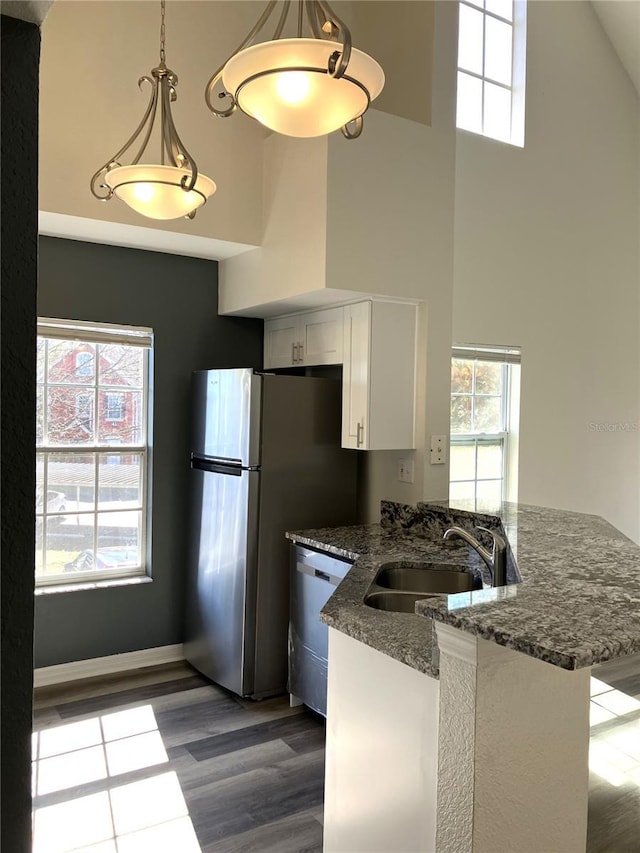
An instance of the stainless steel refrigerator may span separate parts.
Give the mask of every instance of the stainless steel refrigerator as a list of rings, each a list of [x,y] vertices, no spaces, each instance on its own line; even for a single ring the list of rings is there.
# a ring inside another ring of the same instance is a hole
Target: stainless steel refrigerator
[[[188,563],[185,657],[208,678],[239,695],[258,699],[287,690],[287,639],[289,615],[289,544],[284,537],[285,530],[346,524],[355,522],[357,452],[340,449],[341,390],[339,381],[309,377],[260,374],[250,369],[202,370],[193,374],[193,419],[191,461],[190,545]]]

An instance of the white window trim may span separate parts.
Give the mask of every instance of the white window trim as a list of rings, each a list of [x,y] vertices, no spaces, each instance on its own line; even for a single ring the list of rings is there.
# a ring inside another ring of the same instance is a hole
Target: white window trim
[[[478,131],[456,126],[459,132],[468,133],[521,148],[525,146],[525,116],[526,70],[527,20],[527,0],[513,0],[513,20],[509,21],[499,15],[484,8],[484,5],[478,5],[471,0],[459,0],[458,10],[462,4],[483,14],[483,70],[482,74],[460,67],[456,61],[457,74],[464,74],[479,80],[488,82],[511,92],[511,116],[509,140],[492,136],[484,131],[484,86],[483,89],[482,116],[483,129]],[[485,25],[487,16],[508,24],[512,27],[512,76],[511,85],[507,85],[484,74],[485,54]]]
[[[38,337],[52,339],[108,344],[121,344],[141,347],[145,349],[143,371],[141,437],[140,443],[131,445],[117,445],[117,455],[140,455],[140,507],[132,511],[141,512],[140,550],[140,565],[114,569],[100,570],[35,577],[36,591],[57,587],[69,591],[86,587],[94,583],[121,584],[123,581],[150,578],[150,506],[149,502],[150,460],[150,401],[153,330],[146,327],[129,327],[46,318],[38,318]],[[36,455],[63,454],[69,456],[95,454],[96,482],[101,458],[114,457],[114,445],[46,445],[42,443],[36,446]],[[60,515],[92,515],[94,527],[94,548],[99,551],[97,535],[98,516],[123,510],[98,510],[97,494],[93,509],[59,513],[47,513],[45,500],[41,512],[36,512],[36,520],[41,518],[43,525],[43,552],[46,546],[46,519]],[[96,430],[98,425],[96,418],[98,412],[100,388],[98,374],[94,372],[94,382],[86,387],[85,393],[94,395],[93,420]],[[47,369],[45,364],[43,418],[43,435],[47,435]],[[42,483],[43,495],[48,493],[48,466],[45,464]],[[83,386],[72,386],[82,392]]]

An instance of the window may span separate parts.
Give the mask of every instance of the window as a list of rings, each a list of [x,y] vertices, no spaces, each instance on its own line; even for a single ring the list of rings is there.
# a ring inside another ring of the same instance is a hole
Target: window
[[[119,393],[106,393],[105,398],[105,418],[109,421],[120,421],[124,420],[125,414],[125,397],[123,393],[117,392]]]
[[[43,319],[38,322],[36,542],[36,584],[60,584],[146,574],[147,482],[150,355],[153,335],[150,329]]]
[[[93,377],[94,352],[93,349],[87,348],[84,349],[77,352],[75,356],[75,368],[77,376],[86,377]]]
[[[526,51],[526,0],[460,0],[459,7],[457,101],[457,127],[498,140],[522,147],[524,142],[525,55]]]
[[[503,500],[517,500],[517,446],[518,436],[520,351],[516,348],[454,347],[452,361],[450,476],[450,500],[463,501],[476,511],[495,511]]]
[[[93,413],[94,395],[90,393],[77,393],[76,398],[75,407],[77,420],[82,427],[89,432],[93,429]]]

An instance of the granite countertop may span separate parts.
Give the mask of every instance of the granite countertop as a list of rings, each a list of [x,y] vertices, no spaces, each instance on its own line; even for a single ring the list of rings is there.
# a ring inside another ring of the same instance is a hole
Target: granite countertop
[[[418,504],[418,508],[382,502],[382,524],[288,532],[291,541],[356,561],[321,613],[323,622],[418,670],[438,677],[438,656],[432,619],[569,670],[640,652],[640,548],[606,521],[596,516],[525,505],[504,504],[496,515],[480,515],[449,507],[444,503]],[[486,585],[488,578],[475,552],[459,540],[442,541],[442,530],[454,522],[472,531],[476,523],[504,531],[510,544],[509,586],[425,599],[416,603],[416,615],[373,610],[362,602],[382,562],[432,560],[458,564],[461,570],[481,571]]]

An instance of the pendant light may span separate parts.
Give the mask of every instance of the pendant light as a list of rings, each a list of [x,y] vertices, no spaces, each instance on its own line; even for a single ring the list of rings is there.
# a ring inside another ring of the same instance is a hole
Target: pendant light
[[[165,64],[165,0],[161,0],[160,64],[151,70],[151,76],[142,76],[137,83],[141,87],[144,82],[151,86],[149,102],[139,126],[122,148],[95,173],[90,182],[91,191],[98,200],[108,201],[115,195],[138,213],[153,219],[166,220],[182,217],[193,219],[197,211],[216,190],[216,185],[211,179],[199,173],[195,162],[181,141],[174,124],[170,104],[176,100],[177,75]],[[146,159],[140,162],[148,147],[160,105],[159,137],[160,147],[160,163],[153,163]],[[122,165],[120,159],[140,139],[140,146],[130,165]]]
[[[271,0],[256,24],[236,50],[210,78],[205,91],[205,100],[210,110],[218,117],[229,117],[238,108],[270,129],[285,135],[297,137],[313,137],[328,134],[340,128],[347,138],[357,138],[363,130],[363,116],[373,99],[379,95],[384,85],[384,72],[378,63],[365,53],[352,47],[350,31],[325,0],[298,0],[297,38],[281,38],[291,5],[291,0],[283,0],[282,9],[270,41],[254,44],[278,4],[278,0]],[[223,89],[215,94],[216,100],[227,101],[222,107],[214,105],[214,89],[221,84]],[[305,15],[310,37],[303,37]]]

